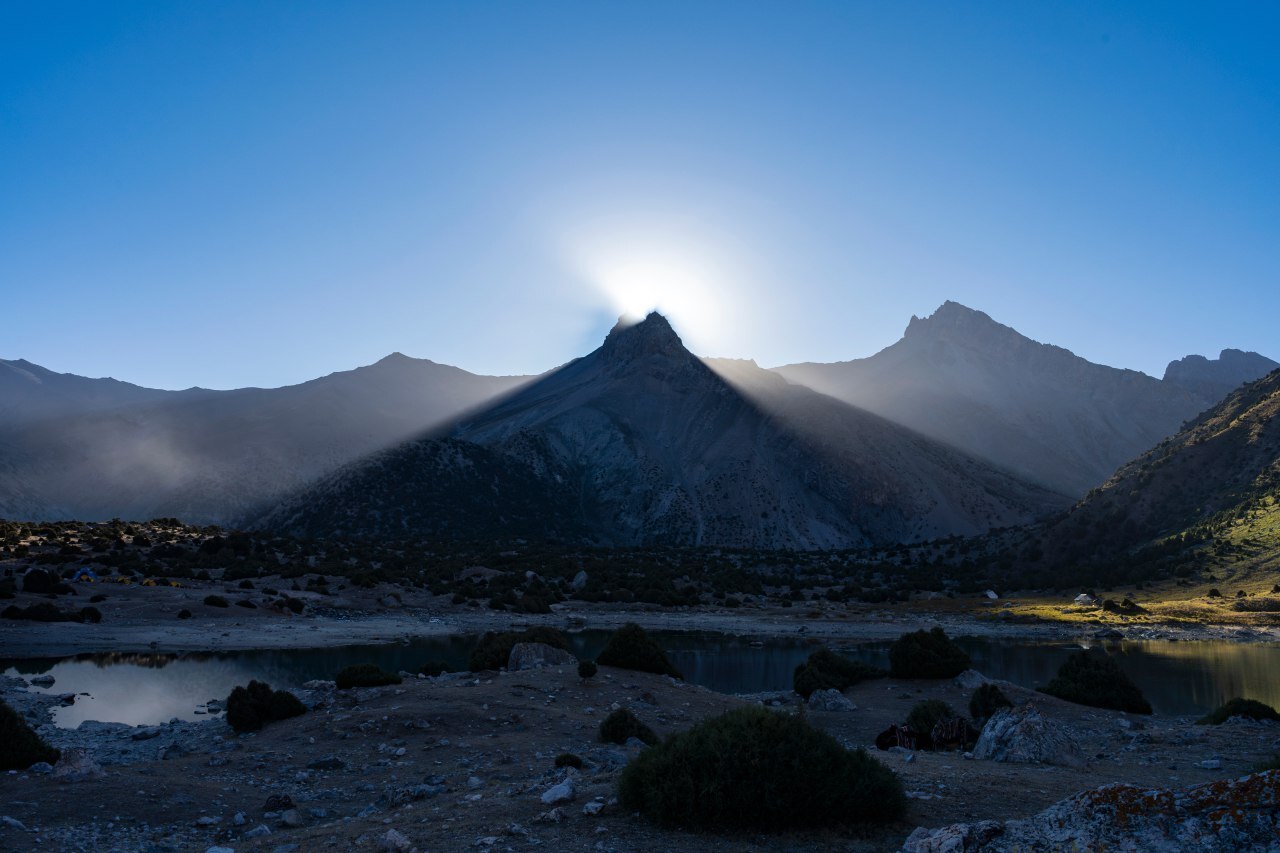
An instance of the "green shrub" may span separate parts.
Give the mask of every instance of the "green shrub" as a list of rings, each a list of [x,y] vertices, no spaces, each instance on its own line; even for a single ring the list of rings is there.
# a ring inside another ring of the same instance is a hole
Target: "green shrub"
[[[60,756],[59,750],[49,746],[31,728],[23,717],[4,701],[0,699],[0,771],[15,770],[24,770],[39,762],[55,764]]]
[[[598,671],[598,666],[593,660],[583,660],[579,662],[577,671],[580,678],[584,680],[594,677]]]
[[[443,661],[433,660],[425,663],[419,668],[419,672],[423,675],[429,677],[436,677],[453,671],[452,667]]]
[[[950,639],[941,628],[936,627],[928,631],[922,630],[903,635],[891,645],[889,652],[891,675],[896,678],[911,678],[932,679],[953,678],[970,667],[970,657]]]
[[[1280,753],[1278,753],[1260,763],[1253,767],[1252,772],[1257,773],[1268,771],[1275,771],[1280,770]]]
[[[906,719],[906,724],[912,731],[929,735],[937,723],[945,719],[953,718],[957,715],[946,702],[935,699],[921,700],[913,706]]]
[[[618,709],[609,714],[601,724],[599,728],[599,737],[602,742],[620,744],[624,744],[629,738],[634,737],[650,745],[656,744],[659,739],[655,732],[641,721],[629,709]]]
[[[984,683],[977,688],[972,695],[969,704],[970,717],[974,720],[987,720],[999,709],[1005,707],[1012,707],[1013,703],[1007,698],[997,685],[990,683]]]
[[[384,670],[372,663],[365,663],[346,667],[337,673],[335,680],[338,689],[350,689],[354,687],[372,687],[396,684],[400,684],[402,680],[399,675]]]
[[[273,690],[267,683],[251,680],[247,686],[238,686],[233,689],[226,702],[226,720],[236,732],[258,731],[268,723],[302,715],[307,709],[295,695],[283,690]]]
[[[1152,708],[1135,685],[1112,658],[1102,653],[1091,653],[1082,651],[1071,655],[1046,687],[1040,688],[1041,692],[1075,703],[1095,707],[1144,714],[1152,714]]]
[[[468,665],[469,671],[476,672],[501,669],[506,666],[512,648],[515,644],[523,642],[534,642],[546,644],[566,651],[570,650],[568,641],[563,632],[548,626],[537,626],[520,632],[485,632],[471,653]]]
[[[636,623],[627,623],[611,636],[603,651],[597,656],[597,662],[602,665],[637,671],[667,675],[683,679],[682,675],[669,660],[664,650]]]
[[[230,605],[226,598],[216,595],[210,595],[203,598],[203,603],[207,606],[222,608],[228,608]]]
[[[569,753],[561,753],[555,759],[554,765],[556,768],[571,767],[581,770],[583,766],[583,761],[579,756]]]
[[[884,671],[861,662],[842,657],[824,648],[812,652],[806,662],[796,667],[793,674],[793,690],[806,699],[816,690],[831,689],[842,690],[868,679],[881,677],[885,675]]]
[[[756,708],[742,708],[705,721],[641,753],[623,772],[617,789],[622,806],[665,826],[701,830],[777,831],[897,820],[905,812],[906,798],[897,775],[862,750],[847,751],[833,737],[814,728],[800,718]]]
[[[1237,697],[1230,700],[1208,715],[1198,720],[1198,724],[1220,725],[1232,717],[1243,717],[1255,720],[1267,720],[1280,721],[1280,714],[1272,707],[1261,702]]]

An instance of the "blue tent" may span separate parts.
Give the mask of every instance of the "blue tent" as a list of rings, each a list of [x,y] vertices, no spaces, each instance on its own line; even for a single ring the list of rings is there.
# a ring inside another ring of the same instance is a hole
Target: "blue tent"
[[[85,567],[78,570],[72,579],[77,582],[97,582],[99,579],[95,572],[89,568]]]

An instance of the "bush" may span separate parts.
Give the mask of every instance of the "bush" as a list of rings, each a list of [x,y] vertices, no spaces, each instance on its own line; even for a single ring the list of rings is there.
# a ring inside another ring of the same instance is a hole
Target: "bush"
[[[296,696],[284,690],[273,690],[267,683],[251,680],[246,687],[238,686],[233,689],[226,702],[226,720],[236,732],[242,733],[259,730],[268,723],[301,715],[306,712],[306,708]]]
[[[934,679],[953,678],[970,667],[970,657],[950,639],[940,627],[928,631],[922,630],[903,635],[891,645],[889,652],[891,675],[896,678],[911,678]]]
[[[665,826],[689,829],[775,831],[897,820],[905,812],[906,798],[897,775],[862,750],[847,751],[833,738],[797,717],[773,713],[761,708],[741,708],[703,722],[642,753],[626,767],[620,779],[618,792],[621,805]]]
[[[188,619],[192,618],[192,614],[190,610],[183,608],[177,614],[177,619]]]
[[[425,663],[419,668],[419,672],[423,675],[429,677],[436,677],[453,671],[452,667],[443,661],[433,660]]]
[[[843,657],[823,648],[811,653],[806,662],[796,667],[793,674],[793,690],[806,699],[817,690],[830,689],[843,690],[864,680],[885,676],[884,671],[866,664]]]
[[[915,704],[907,716],[906,723],[907,727],[913,731],[927,735],[931,733],[937,723],[943,720],[955,717],[955,713],[946,702],[934,699],[920,701]]]
[[[583,766],[583,761],[579,756],[569,753],[561,753],[555,759],[554,765],[556,768],[571,767],[581,770]]]
[[[984,683],[975,690],[970,699],[969,708],[971,718],[976,721],[989,719],[998,709],[1006,707],[1012,707],[1013,703],[1004,694],[997,685],[990,683]]]
[[[594,661],[588,660],[583,660],[579,662],[577,670],[579,677],[584,680],[594,677],[598,671],[598,666]]]
[[[602,742],[618,744],[624,744],[629,738],[634,737],[650,745],[656,744],[659,739],[655,732],[641,721],[629,709],[618,709],[609,714],[601,724],[599,728],[599,737]]]
[[[468,666],[470,671],[475,672],[500,669],[506,666],[512,647],[519,642],[534,642],[543,643],[566,651],[570,651],[568,640],[562,632],[549,626],[538,626],[519,632],[486,632],[471,653]]]
[[[337,689],[349,689],[355,687],[371,687],[398,684],[402,681],[399,675],[386,671],[374,664],[368,663],[349,666],[338,672],[335,678]]]
[[[1198,724],[1220,725],[1232,717],[1242,717],[1257,720],[1265,720],[1280,721],[1280,714],[1272,707],[1261,702],[1237,697],[1230,700],[1208,715],[1198,720]]]
[[[1082,705],[1142,714],[1152,714],[1152,708],[1135,685],[1112,658],[1102,653],[1091,653],[1083,651],[1072,654],[1045,688],[1039,688],[1041,692]]]
[[[597,656],[597,662],[602,665],[637,671],[667,675],[682,679],[682,674],[672,665],[665,652],[640,626],[634,623],[627,623],[611,636],[603,651]]]
[[[235,605],[243,608],[250,609],[256,609],[257,605],[253,601],[246,599],[235,601]]]
[[[99,624],[102,620],[102,612],[95,607],[89,606],[81,609],[77,615],[76,621],[88,624]]]
[[[208,606],[222,608],[228,608],[230,605],[226,599],[217,595],[210,595],[203,598],[203,603]]]
[[[39,569],[32,569],[23,576],[22,588],[25,592],[37,594],[57,594],[71,592],[70,587],[64,583],[55,571]]]
[[[15,770],[24,770],[39,762],[56,763],[60,756],[59,750],[49,746],[31,728],[22,716],[6,703],[0,699],[0,771]]]

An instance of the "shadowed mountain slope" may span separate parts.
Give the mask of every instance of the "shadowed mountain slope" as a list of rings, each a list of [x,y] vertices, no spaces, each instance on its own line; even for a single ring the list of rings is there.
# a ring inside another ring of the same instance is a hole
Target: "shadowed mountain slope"
[[[526,495],[537,495],[532,476],[542,483],[550,536],[578,528],[589,542],[620,545],[715,545],[770,548],[843,547],[973,532],[1025,521],[1063,505],[1066,500],[886,420],[785,381],[747,362],[719,364],[728,380],[686,350],[665,319],[655,313],[636,326],[617,325],[600,348],[455,425],[449,438],[480,448],[469,451],[454,443],[445,454],[428,437],[391,449],[299,493],[258,523],[305,535],[456,535],[458,526],[422,509],[450,503],[472,517],[476,537],[511,538],[515,532],[495,516],[513,514]],[[499,458],[508,468],[477,490],[468,464],[492,465]],[[414,501],[392,505],[368,497],[381,494],[418,494]],[[422,467],[420,460],[446,457],[472,461]]]
[[[1198,355],[1190,355],[1172,362],[1167,366],[1163,381],[1185,389],[1200,399],[1206,407],[1214,405],[1225,398],[1228,394],[1243,384],[1260,378],[1280,367],[1279,363],[1257,353],[1225,348],[1217,360]]]
[[[978,312],[949,301],[926,319],[912,318],[903,338],[870,358],[830,364],[804,363],[775,368],[785,378],[878,414],[992,462],[1020,476],[1062,493],[1080,495],[1103,482],[1117,467],[1169,435],[1209,404],[1199,394],[1138,372],[1096,365],[1059,347],[1038,343]]]

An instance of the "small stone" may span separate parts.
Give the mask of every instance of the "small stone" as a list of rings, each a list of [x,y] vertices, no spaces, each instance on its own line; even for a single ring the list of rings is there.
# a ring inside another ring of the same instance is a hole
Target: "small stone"
[[[322,820],[328,818],[328,813],[325,808],[315,807],[308,808],[308,813],[313,819]]]
[[[565,811],[562,807],[556,807],[548,811],[541,813],[535,818],[535,822],[540,823],[559,823],[566,819],[567,815]]]
[[[808,701],[808,706],[811,710],[831,712],[844,712],[856,710],[857,705],[843,695],[839,690],[833,689],[814,690]]]
[[[28,682],[32,685],[46,688],[52,686],[56,681],[55,677],[49,674],[43,674],[30,678]]]
[[[1198,762],[1196,766],[1208,770],[1217,770],[1222,768],[1222,761],[1218,758],[1211,758]]]
[[[243,812],[236,812],[232,819],[233,826],[242,826],[246,824],[247,818]]]
[[[0,816],[0,823],[6,827],[18,831],[27,831],[27,829],[22,822],[10,816]]]
[[[468,788],[475,790],[484,787],[484,781],[478,777],[474,776],[468,777],[467,784]]]
[[[244,833],[243,838],[248,839],[263,837],[271,834],[270,828],[264,824],[261,824],[256,827]]]
[[[596,800],[584,804],[582,811],[584,815],[593,816],[598,815],[605,808],[605,804],[600,801]]]
[[[548,805],[554,805],[559,803],[572,801],[576,797],[576,792],[574,782],[572,778],[567,778],[562,782],[550,788],[543,793],[540,798],[542,803]]]
[[[287,828],[298,828],[304,825],[304,821],[301,815],[297,809],[292,808],[284,811],[280,817],[280,824]]]
[[[199,827],[211,827],[217,825],[222,818],[214,816],[201,816],[195,820],[195,825]]]
[[[408,838],[393,828],[390,828],[384,835],[380,837],[379,842],[380,849],[390,851],[407,851],[411,849],[412,845]]]

